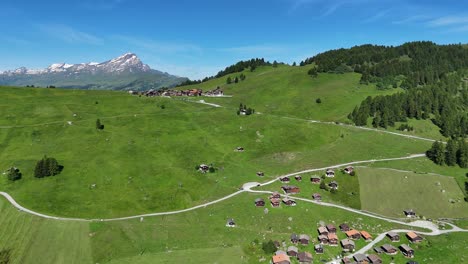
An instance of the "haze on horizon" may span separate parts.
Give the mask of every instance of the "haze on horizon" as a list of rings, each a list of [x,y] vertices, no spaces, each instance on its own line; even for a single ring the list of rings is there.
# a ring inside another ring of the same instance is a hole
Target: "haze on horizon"
[[[29,0],[21,1],[4,0],[1,5],[0,44],[0,70],[14,69],[23,66],[30,68],[44,68],[53,63],[63,62],[74,63],[97,61],[102,62],[128,52],[135,52],[143,62],[155,69],[194,79],[212,75],[223,68],[240,60],[261,57],[271,61],[276,60],[288,63],[298,62],[317,53],[331,49],[366,44],[398,45],[408,41],[429,40],[440,44],[468,42],[468,7],[462,1],[380,0],[266,0],[251,1],[241,0],[235,2],[202,0],[198,1],[102,0],[60,1],[56,0],[36,1]]]

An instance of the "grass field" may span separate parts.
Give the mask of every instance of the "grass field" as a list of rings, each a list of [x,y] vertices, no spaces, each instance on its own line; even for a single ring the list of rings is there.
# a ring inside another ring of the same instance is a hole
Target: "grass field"
[[[1,197],[0,202],[0,249],[11,249],[11,264],[48,263],[52,264],[75,263],[92,263],[91,246],[89,235],[89,224],[77,222],[61,222],[50,220],[46,220],[23,213],[15,209],[5,200]]]
[[[296,120],[277,118],[273,116],[257,115],[246,117],[238,116],[232,109],[218,108],[163,98],[141,98],[118,92],[86,91],[69,91],[54,89],[22,89],[2,88],[3,96],[0,101],[5,110],[0,121],[0,168],[19,167],[23,173],[23,179],[17,182],[8,182],[4,177],[0,181],[0,188],[9,193],[24,206],[55,215],[79,217],[102,218],[185,208],[232,193],[245,182],[256,180],[255,171],[264,170],[268,178],[293,171],[357,160],[388,157],[397,157],[425,151],[431,145],[426,142],[338,126],[315,124]],[[55,157],[64,167],[64,171],[56,177],[37,179],[32,176],[35,162],[44,155]],[[203,175],[195,171],[195,166],[202,163],[212,163],[220,169],[215,173]],[[106,128],[102,131],[95,130],[95,122],[99,117]],[[233,152],[236,146],[242,146],[247,150],[243,153]]]
[[[418,215],[430,218],[442,218],[447,217],[460,218],[464,218],[468,217],[468,204],[463,200],[464,196],[454,178],[443,176],[428,174],[418,174],[411,172],[402,172],[386,169],[365,168],[359,167],[359,177],[362,209],[393,217],[404,217],[403,210],[408,209],[414,209]],[[450,203],[451,199],[455,203]]]

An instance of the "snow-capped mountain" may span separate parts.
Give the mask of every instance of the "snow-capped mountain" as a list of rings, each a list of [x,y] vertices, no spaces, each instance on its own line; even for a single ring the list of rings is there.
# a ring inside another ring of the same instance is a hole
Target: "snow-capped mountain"
[[[94,62],[74,64],[62,63],[55,63],[44,69],[29,69],[22,67],[12,70],[0,72],[0,85],[16,85],[21,86],[25,85],[46,86],[52,85],[67,88],[102,89],[134,89],[141,90],[149,88],[159,88],[164,86],[168,87],[173,86],[186,80],[186,78],[182,78],[151,69],[148,65],[143,63],[134,53],[127,53],[116,58],[100,63]]]

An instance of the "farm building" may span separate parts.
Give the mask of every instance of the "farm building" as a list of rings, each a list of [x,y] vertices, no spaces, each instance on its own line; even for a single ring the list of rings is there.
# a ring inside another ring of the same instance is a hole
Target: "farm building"
[[[319,184],[321,182],[321,178],[316,176],[312,176],[314,177],[311,177],[311,182],[315,184]]]
[[[388,232],[386,236],[393,242],[398,242],[400,241],[400,237],[398,233],[394,232]]]
[[[382,264],[382,259],[378,256],[374,254],[369,254],[371,255],[367,255],[369,256],[367,257],[369,261],[369,263],[374,264]]]
[[[415,243],[420,243],[423,239],[423,238],[414,232],[410,231],[412,232],[408,232],[406,235],[410,241],[410,242]]]
[[[384,252],[389,255],[394,255],[398,253],[397,247],[396,249],[394,246],[387,244],[385,244],[381,247]]]
[[[414,257],[414,250],[412,248],[405,244],[403,244],[399,247],[400,249],[400,250],[405,257],[412,258]]]
[[[283,198],[282,201],[285,205],[290,206],[294,206],[296,205],[296,201],[292,199],[288,198]]]
[[[308,252],[302,252],[298,254],[297,258],[299,262],[299,263],[304,264],[312,263],[313,259],[312,254]]]
[[[285,254],[278,254],[274,256],[273,255],[272,260],[273,264],[290,264],[290,257]]]
[[[340,224],[339,227],[341,231],[345,232],[350,230],[350,228],[348,224],[344,223],[342,224]]]
[[[293,186],[285,185],[281,187],[285,193],[290,194],[295,194],[300,192],[300,188],[296,186]]]
[[[264,199],[260,198],[256,198],[258,199],[255,199],[255,206],[260,207],[265,206],[265,202]]]
[[[353,229],[351,230],[350,230],[346,232],[345,232],[348,238],[353,239],[360,239],[361,237],[360,233],[357,230]]]
[[[349,239],[345,239],[341,240],[341,245],[343,249],[343,251],[348,252],[353,252],[355,248],[355,244],[354,241],[353,241]]]
[[[366,231],[361,231],[360,233],[363,239],[368,242],[372,241],[372,236]]]

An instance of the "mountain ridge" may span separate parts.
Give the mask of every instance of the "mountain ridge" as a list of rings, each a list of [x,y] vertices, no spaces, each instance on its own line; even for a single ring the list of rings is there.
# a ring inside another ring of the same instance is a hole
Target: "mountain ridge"
[[[188,79],[164,72],[158,71],[143,63],[135,53],[126,53],[115,58],[100,63],[94,62],[72,64],[64,63],[55,63],[43,69],[29,69],[25,67],[0,72],[0,84],[5,85],[14,85],[23,86],[27,85],[44,86],[55,86],[65,88],[92,89],[119,90],[135,90],[156,89],[164,87],[172,87]]]

